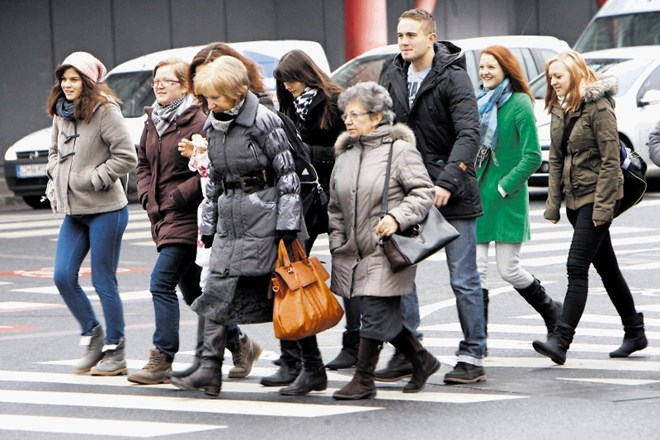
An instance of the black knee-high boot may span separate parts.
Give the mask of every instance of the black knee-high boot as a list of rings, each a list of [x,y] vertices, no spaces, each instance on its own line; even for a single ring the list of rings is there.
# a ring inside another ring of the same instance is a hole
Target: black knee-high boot
[[[279,367],[277,371],[270,376],[262,377],[260,381],[261,385],[266,386],[282,386],[291,384],[300,373],[302,366],[300,355],[300,349],[297,341],[290,341],[280,340],[280,345],[281,353]]]
[[[327,387],[327,377],[326,372],[318,346],[316,336],[311,336],[298,341],[301,349],[302,363],[302,370],[291,385],[279,391],[281,395],[297,396],[307,394],[312,391],[324,391]]]
[[[200,365],[203,351],[204,328],[205,322],[205,318],[202,316],[198,316],[197,341],[196,340],[195,354],[193,362],[188,368],[182,371],[171,371],[167,373],[169,378],[176,377],[184,377],[188,376],[198,369]]]
[[[538,279],[534,278],[534,281],[528,287],[521,289],[515,289],[542,317],[547,328],[548,338],[555,327],[556,324],[561,317],[562,307],[562,303],[554,300],[548,295]]]
[[[420,391],[424,386],[429,377],[440,369],[440,362],[429,352],[423,347],[419,341],[407,328],[403,327],[400,333],[393,339],[389,342],[411,362],[413,369],[412,378],[403,388],[403,393],[414,393]]]
[[[371,399],[376,397],[376,390],[374,372],[379,358],[379,354],[382,347],[382,342],[374,339],[364,338],[360,338],[356,368],[353,378],[349,383],[333,394],[333,398],[339,400],[348,400]]]
[[[199,368],[190,375],[182,378],[176,377],[171,377],[171,383],[180,389],[189,390],[202,390],[208,395],[213,396],[217,396],[220,392],[222,381],[222,371],[221,371],[226,341],[226,326],[217,323],[207,318],[204,324],[204,333],[202,357]]]

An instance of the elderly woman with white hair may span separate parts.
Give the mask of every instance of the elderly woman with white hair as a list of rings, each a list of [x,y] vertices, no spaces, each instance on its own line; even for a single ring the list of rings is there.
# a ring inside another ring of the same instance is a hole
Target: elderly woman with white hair
[[[374,373],[383,341],[389,341],[413,363],[413,375],[411,380],[402,391],[409,393],[420,391],[429,377],[439,369],[440,365],[436,358],[423,347],[411,331],[403,325],[399,299],[404,295],[412,293],[416,266],[394,273],[378,241],[419,222],[433,209],[434,188],[415,145],[414,133],[404,124],[393,125],[394,116],[391,97],[383,87],[373,82],[364,82],[349,88],[340,95],[338,103],[347,129],[338,139],[335,145],[336,161],[330,180],[329,225],[329,239],[332,258],[332,291],[345,297],[360,297],[362,302],[360,340],[356,370],[352,381],[332,395],[337,400],[352,400],[374,398],[376,394]],[[389,209],[386,215],[380,217],[381,201],[385,183],[387,187]],[[391,154],[391,170],[387,184],[385,178],[389,155]]]

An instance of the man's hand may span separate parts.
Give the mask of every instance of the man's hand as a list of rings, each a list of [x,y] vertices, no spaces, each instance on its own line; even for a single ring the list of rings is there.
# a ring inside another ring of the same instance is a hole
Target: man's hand
[[[446,206],[452,194],[451,192],[446,189],[439,186],[435,186],[435,194],[436,192],[435,198],[434,205],[439,208],[439,207]]]

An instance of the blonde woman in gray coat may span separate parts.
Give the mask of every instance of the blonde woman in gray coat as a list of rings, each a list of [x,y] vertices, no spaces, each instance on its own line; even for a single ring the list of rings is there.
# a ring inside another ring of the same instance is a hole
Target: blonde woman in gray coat
[[[81,326],[81,345],[85,347],[84,356],[74,364],[74,373],[81,374],[90,371],[92,375],[122,375],[127,373],[125,357],[124,316],[116,276],[122,239],[128,220],[128,202],[120,178],[136,167],[137,161],[136,151],[118,105],[119,101],[107,85],[100,82],[107,71],[102,63],[90,53],[76,52],[68,56],[55,72],[56,80],[50,94],[47,106],[48,115],[53,118],[52,141],[50,145],[47,170],[50,178],[48,195],[54,210],[65,215],[58,237],[54,268],[54,281],[62,298]],[[100,299],[104,313],[107,335],[103,330],[85,293],[79,284],[79,270],[87,253],[91,254],[92,283]]]
[[[435,193],[433,186],[417,149],[413,132],[403,124],[392,125],[394,117],[391,98],[386,90],[374,82],[365,82],[349,88],[340,95],[338,103],[347,129],[338,139],[335,145],[336,160],[330,181],[329,223],[329,239],[332,258],[332,291],[345,297],[361,297],[362,319],[357,364],[353,380],[332,395],[337,400],[367,399],[376,397],[374,373],[383,341],[389,341],[413,363],[413,377],[403,389],[404,393],[418,392],[423,388],[428,378],[440,368],[440,362],[424,348],[410,330],[403,325],[400,304],[401,296],[412,293],[416,266],[394,274],[379,243],[380,239],[406,229],[424,219],[432,207]],[[380,219],[381,198],[385,182],[384,178],[391,146],[392,150],[391,174],[388,183],[388,213]]]

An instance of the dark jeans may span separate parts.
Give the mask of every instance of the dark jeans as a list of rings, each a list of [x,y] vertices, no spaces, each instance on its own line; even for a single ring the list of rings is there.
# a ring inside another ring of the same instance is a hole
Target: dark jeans
[[[179,324],[180,314],[178,298],[176,291],[177,284],[185,301],[189,305],[201,295],[200,280],[201,268],[195,264],[196,246],[192,245],[171,244],[163,246],[160,250],[157,261],[152,272],[150,289],[154,306],[156,328],[153,335],[153,345],[170,359],[173,359],[179,348]]]
[[[563,307],[561,320],[573,328],[576,328],[583,313],[587,301],[589,268],[592,263],[601,278],[609,297],[621,318],[634,316],[636,312],[633,298],[629,288],[620,270],[612,245],[609,230],[611,223],[606,223],[598,227],[594,226],[592,218],[594,204],[587,204],[576,210],[567,209],[567,216],[574,229],[571,245],[569,251],[567,263],[568,287]]]

